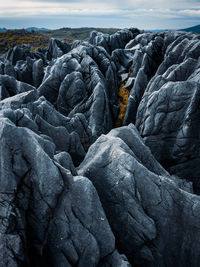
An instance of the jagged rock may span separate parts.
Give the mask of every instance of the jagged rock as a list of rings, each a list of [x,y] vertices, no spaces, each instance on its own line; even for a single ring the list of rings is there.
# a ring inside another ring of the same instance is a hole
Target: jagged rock
[[[33,119],[32,115],[28,109],[24,108],[22,109],[18,109],[14,112],[15,116],[15,121],[11,120],[16,124],[16,126],[20,127],[24,127],[29,129],[38,134],[39,134],[39,130],[38,126]],[[8,118],[10,118],[9,116]]]
[[[126,82],[128,78],[129,74],[128,76],[128,73],[124,73],[126,74],[121,74],[120,77],[120,83],[122,84]]]
[[[51,137],[51,138],[56,146],[57,151],[68,151],[69,147],[69,134],[66,128],[62,126],[58,127],[53,126],[44,120],[38,115],[36,115],[35,120],[36,125],[37,123],[38,128],[41,133]]]
[[[72,132],[70,135],[66,128],[62,126],[57,127],[53,126],[41,118],[40,116],[36,115],[35,120],[36,123],[38,127],[38,129],[41,133],[46,135],[50,137],[55,145],[56,145],[56,150],[59,151],[64,151],[68,152],[69,151],[71,155],[75,165],[79,164],[83,159],[85,155],[85,151],[81,143],[79,135],[75,132]]]
[[[115,64],[117,68],[118,75],[121,79],[120,75],[125,74],[127,75],[127,69],[128,71],[133,63],[133,53],[131,51],[123,49],[117,49],[112,52],[112,58],[115,63]],[[128,78],[127,76],[124,80]],[[124,81],[120,82],[123,83]]]
[[[4,64],[3,73],[1,74],[5,74],[11,76],[15,78],[17,78],[17,75],[13,65],[12,65],[10,61],[6,60],[6,62]]]
[[[174,40],[167,48],[164,60],[160,66],[159,67],[157,73],[159,75],[163,74],[166,70],[174,64],[179,64],[181,63],[188,58],[198,59],[199,55],[199,51],[200,43],[198,39],[199,38],[194,39],[193,40],[194,36],[189,34],[185,34]]]
[[[2,90],[4,90],[5,97],[3,97],[3,94],[1,99],[2,100],[7,97],[22,93],[27,92],[31,90],[35,90],[35,87],[32,86],[26,83],[18,81],[14,77],[6,75],[0,75],[0,83],[2,87]]]
[[[8,97],[9,97],[9,95],[8,91],[7,91],[5,86],[1,84],[0,85],[0,100],[2,100]]]
[[[132,122],[135,122],[136,115],[137,113],[137,109],[148,83],[148,79],[147,76],[144,71],[143,68],[141,68],[138,73],[137,77],[135,80],[134,86],[131,91],[130,94],[128,102],[127,109],[125,115],[123,124],[126,125]]]
[[[93,141],[91,130],[83,114],[76,114],[70,118],[64,116],[57,111],[55,109],[43,96],[35,102],[28,104],[27,108],[31,111],[33,118],[37,119],[40,126],[42,122],[44,134],[50,133],[48,135],[55,138],[55,142],[59,144],[61,150],[67,147],[75,153],[76,150],[75,147],[79,150],[78,153],[82,157],[86,154],[82,151],[87,151],[89,147]],[[65,133],[66,138],[59,140],[59,136],[56,131],[59,129]],[[73,146],[69,145],[72,141],[75,142]],[[76,132],[79,136],[74,136]],[[69,143],[67,145],[67,139]],[[75,159],[77,157],[74,155]]]
[[[102,135],[90,148],[84,160],[78,168],[79,175],[84,175],[90,179],[96,188],[110,224],[112,228],[116,238],[117,247],[128,257],[133,266],[187,266],[187,264],[194,266],[198,266],[198,262],[200,250],[198,243],[200,231],[198,214],[200,209],[200,201],[199,197],[184,191],[179,188],[176,183],[167,175],[165,170],[158,164],[151,154],[150,150],[144,146],[140,137],[133,125],[128,127],[113,130],[107,135]]]
[[[66,43],[63,42],[58,40],[59,39],[51,38],[49,41],[49,42],[47,50],[47,58],[50,60],[54,58],[56,58],[60,57],[65,54],[69,52],[71,50],[71,46]]]
[[[132,28],[130,29],[123,29],[111,35],[99,33],[101,32],[92,31],[89,38],[89,41],[91,44],[104,47],[107,52],[110,53],[114,50],[120,48],[124,48],[127,43],[128,42],[140,33],[138,29]]]
[[[67,169],[71,172],[73,176],[77,176],[77,172],[73,164],[70,154],[67,152],[61,152],[57,154],[54,157],[54,158],[63,168]]]
[[[18,109],[18,106],[14,107],[12,102],[10,106],[10,103],[5,106],[0,114],[1,117],[5,117],[10,119],[16,125],[21,127],[25,127],[33,131],[41,136],[46,136],[55,145],[54,150],[59,151],[64,151],[69,152],[72,158],[75,165],[78,165],[82,161],[89,146],[92,142],[91,131],[86,122],[84,115],[80,114],[77,114],[73,117],[71,119],[63,116],[59,113],[43,98],[36,101],[27,105],[25,104],[26,100],[23,105],[21,104],[24,108]],[[16,109],[16,110],[8,109],[11,107]],[[54,120],[57,122],[54,125]]]
[[[188,81],[186,82],[169,82],[163,85],[159,90],[152,92],[146,94],[140,104],[137,116],[136,124],[146,144],[150,147],[153,154],[160,163],[172,173],[184,178],[190,179],[194,181],[195,188],[199,193],[199,171],[196,167],[199,160],[199,132],[198,128],[199,106],[198,108],[200,89],[200,85],[195,82]],[[193,171],[191,173],[191,167]]]
[[[1,217],[1,245],[0,249],[7,258],[6,262],[15,266],[19,266],[18,260],[21,264],[28,266],[30,265],[41,266],[73,266],[78,263],[81,266],[96,266],[102,259],[109,258],[108,261],[114,262],[119,261],[119,255],[116,251],[113,258],[109,257],[115,250],[115,240],[100,202],[96,191],[91,182],[86,178],[78,176],[73,177],[70,171],[62,167],[51,158],[46,152],[51,144],[28,129],[21,127],[17,127],[7,119],[0,118],[1,131],[0,135],[1,171],[1,180],[0,178],[1,189],[0,200],[3,204],[0,209],[2,215],[6,214],[6,217]],[[44,167],[40,167],[41,161]],[[26,250],[26,259],[24,257]],[[29,231],[26,236],[27,229]]]
[[[66,76],[62,83],[60,87],[57,101],[58,103],[58,111],[59,111],[63,114],[64,114],[68,115],[73,109],[75,105],[79,103],[80,101],[86,97],[87,97],[87,91],[86,86],[83,80],[83,77],[81,72],[74,71]]]
[[[13,64],[11,65],[15,65],[16,64],[18,60],[26,60],[26,57],[29,56],[33,57],[33,53],[31,52],[30,51],[29,47],[27,46],[19,47],[21,46],[15,46],[15,47],[10,49],[7,54],[6,59],[10,61]]]
[[[129,78],[128,79],[125,85],[125,87],[126,89],[131,90],[133,87],[135,82],[135,78],[131,77]]]
[[[1,74],[5,74],[13,77],[20,81],[27,83],[36,87],[38,87],[41,83],[44,76],[44,67],[47,63],[44,54],[45,51],[36,52],[34,53],[30,51],[30,47],[28,46],[16,46],[8,51],[6,58],[5,56],[4,62],[1,62],[0,73]]]
[[[58,59],[56,61],[49,72],[45,77],[43,82],[38,90],[41,96],[45,96],[48,100],[56,106],[60,112],[66,116],[72,117],[77,113],[83,113],[88,121],[94,138],[98,137],[102,133],[106,133],[112,128],[113,122],[117,115],[118,111],[116,106],[117,102],[116,78],[115,67],[110,57],[103,48],[98,47],[94,47],[88,44],[87,46],[80,46],[72,50],[72,51]]]
[[[200,37],[196,34],[174,31],[167,31],[160,33],[142,32],[136,29],[123,29],[112,35],[92,32],[87,41],[75,41],[71,47],[57,39],[51,39],[47,48],[31,52],[29,45],[11,48],[5,55],[0,57],[0,155],[0,261],[2,266],[99,266],[103,267],[156,266],[199,266],[200,204],[200,184],[199,98],[200,92]],[[121,124],[127,125],[131,122],[137,124],[110,130],[118,125],[119,119]]]
[[[17,71],[17,75],[19,80],[27,83],[33,85],[33,79],[32,75],[33,69],[34,59],[33,59],[28,56],[27,58],[26,56],[26,61],[24,61],[22,65],[21,65],[19,69],[18,66],[16,67]]]
[[[15,95],[16,96],[9,97],[1,101],[0,102],[0,109],[5,109],[9,108],[16,109],[20,108],[25,104],[32,102],[33,102],[38,99],[38,94],[36,90],[33,90],[29,91]]]
[[[33,77],[33,84],[36,88],[39,87],[42,82],[44,75],[44,67],[42,59],[37,59],[39,60],[36,60],[33,64],[32,79]]]
[[[4,69],[5,65],[4,65],[3,61],[0,60],[0,74],[3,75],[4,73]]]
[[[136,53],[136,58],[143,55],[143,59],[139,61],[141,64],[140,69],[138,69],[136,77],[133,88],[131,90],[127,107],[126,113],[125,115],[123,125],[127,125],[132,122],[135,123],[135,122],[138,106],[141,100],[149,81],[155,73],[163,58],[163,40],[164,39],[159,36],[152,40],[148,43],[148,38],[145,42],[141,43],[147,45],[143,47],[141,53]],[[132,72],[131,68],[129,72]],[[133,64],[134,66],[134,62],[133,60]],[[134,73],[134,69],[133,67],[133,71]]]

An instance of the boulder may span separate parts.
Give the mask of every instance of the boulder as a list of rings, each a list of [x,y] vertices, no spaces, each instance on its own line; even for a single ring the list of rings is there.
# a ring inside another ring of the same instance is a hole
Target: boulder
[[[115,239],[108,222],[97,193],[93,185],[87,178],[78,176],[73,177],[70,171],[61,166],[58,162],[59,155],[56,161],[46,152],[51,143],[30,130],[23,127],[16,127],[9,119],[1,118],[0,121],[0,166],[1,170],[0,182],[1,188],[0,201],[5,204],[0,206],[2,216],[0,229],[1,233],[1,243],[0,250],[3,254],[2,263],[11,266],[20,266],[21,264],[25,266],[73,266],[77,264],[80,266],[97,266],[103,259],[107,265],[107,261],[112,265],[117,262],[128,263],[126,258],[121,258],[115,247]]]
[[[200,200],[198,196],[189,193],[179,187],[175,179],[169,176],[166,172],[154,158],[150,151],[144,144],[134,126],[130,126],[113,130],[107,135],[102,135],[90,148],[84,160],[78,168],[78,174],[87,176],[93,183],[98,193],[109,222],[115,235],[118,249],[127,256],[133,266],[187,266],[188,263],[193,266],[198,266],[200,247],[198,242],[200,233],[198,216],[200,208]]]

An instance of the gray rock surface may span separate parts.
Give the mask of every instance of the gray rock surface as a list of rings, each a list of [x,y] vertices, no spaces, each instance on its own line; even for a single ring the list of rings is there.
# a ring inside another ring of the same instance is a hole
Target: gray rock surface
[[[139,130],[142,137],[144,137],[145,144],[149,146],[157,160],[171,173],[193,181],[195,192],[200,193],[198,164],[199,158],[198,138],[199,140],[198,126],[199,122],[198,117],[198,107],[199,77],[198,73],[200,68],[199,61],[199,54],[198,54],[200,43],[196,36],[189,34],[182,34],[169,44],[166,49],[164,60],[159,67],[155,75],[147,85],[137,111],[136,120],[136,125]],[[142,112],[146,109],[145,114]]]
[[[17,61],[22,60],[26,60],[27,55],[28,56],[32,56],[32,52],[30,50],[28,46],[24,45],[23,47],[17,46],[16,46],[8,51],[7,56],[6,54],[6,59],[10,61],[13,64],[11,65],[16,65]]]
[[[161,36],[154,37],[153,35],[149,36],[148,32],[143,34],[139,35],[135,38],[134,44],[140,41],[140,45],[145,45],[139,49],[133,50],[130,48],[133,54],[133,60],[132,67],[130,67],[130,73],[131,77],[135,78],[134,86],[132,87],[124,120],[124,124],[126,125],[132,122],[135,123],[136,116],[138,107],[147,86],[149,81],[153,76],[157,70],[163,59],[163,46],[164,42]],[[153,38],[151,39],[147,37]],[[135,61],[137,62],[135,65]],[[138,59],[139,56],[139,61]]]
[[[104,47],[107,52],[110,53],[116,49],[123,48],[124,48],[127,43],[141,32],[137,29],[135,28],[131,28],[129,29],[123,29],[111,35],[105,34],[103,34],[100,32],[95,31],[91,32],[89,39],[89,41],[91,44],[100,46]]]
[[[106,133],[113,128],[112,127],[117,115],[117,86],[115,66],[110,57],[103,48],[93,46],[88,44],[88,45],[82,45],[74,49],[68,53],[57,59],[45,77],[43,82],[38,89],[39,90],[39,94],[45,96],[51,103],[55,105],[60,113],[70,117],[77,113],[83,113],[88,121],[94,137],[98,137],[102,133]]]
[[[78,176],[73,177],[70,171],[61,166],[58,162],[60,156],[56,156],[57,162],[48,154],[49,146],[51,146],[51,142],[43,139],[28,129],[23,127],[16,127],[9,119],[1,118],[0,121],[1,130],[0,135],[1,189],[0,199],[1,203],[1,224],[0,228],[1,234],[1,245],[0,247],[1,255],[7,258],[2,260],[8,266],[20,266],[20,263],[33,266],[73,266],[77,264],[80,266],[95,266],[102,260],[111,262],[119,261],[119,254],[115,250],[115,239],[113,235],[95,189],[91,182],[87,178]],[[74,169],[69,157],[64,160],[70,163],[64,163]],[[111,259],[110,254],[115,252],[115,254]],[[46,167],[41,168],[41,164]],[[104,259],[108,257],[108,261]]]
[[[2,87],[5,91],[4,90],[5,97],[3,97],[3,94],[1,99],[2,100],[10,96],[11,97],[18,94],[30,91],[31,90],[35,90],[35,87],[32,86],[26,83],[22,82],[21,82],[17,80],[13,77],[8,75],[0,75],[0,83]]]
[[[171,179],[166,172],[153,157],[149,149],[143,143],[136,129],[132,125],[112,131],[107,135],[102,135],[90,148],[84,160],[78,169],[78,173],[87,177],[91,180],[96,188],[110,224],[115,235],[117,244],[120,250],[126,254],[133,266],[187,266],[187,264],[194,266],[198,266],[200,247],[193,244],[198,243],[200,231],[199,222],[200,198],[179,188],[175,180]]]
[[[15,46],[0,58],[0,266],[55,267],[61,266],[131,267],[160,267],[165,266],[198,267],[200,259],[200,214],[200,116],[199,112],[200,94],[200,36],[196,34],[174,31],[167,31],[159,33],[143,32],[133,28],[121,30],[112,35],[92,32],[87,40],[75,41],[72,46],[55,39],[50,39],[48,47],[32,52],[29,45]],[[119,121],[121,127],[115,128]]]
[[[54,58],[56,58],[60,57],[64,54],[68,53],[71,49],[71,46],[66,43],[63,42],[58,40],[59,39],[51,38],[49,41],[49,42],[47,50],[47,58],[50,60]]]

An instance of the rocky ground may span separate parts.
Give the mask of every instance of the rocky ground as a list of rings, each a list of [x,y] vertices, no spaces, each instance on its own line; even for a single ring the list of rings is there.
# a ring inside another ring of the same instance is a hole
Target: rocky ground
[[[160,33],[145,33],[133,28],[121,30],[111,35],[93,31],[87,41],[75,41],[72,46],[55,39],[49,39],[48,48],[40,49],[34,52],[27,46],[16,46],[1,57],[0,64],[0,266],[57,267],[71,266],[86,267],[94,266],[109,267],[129,267],[199,266],[200,258],[200,82],[200,36],[190,33],[169,31]]]

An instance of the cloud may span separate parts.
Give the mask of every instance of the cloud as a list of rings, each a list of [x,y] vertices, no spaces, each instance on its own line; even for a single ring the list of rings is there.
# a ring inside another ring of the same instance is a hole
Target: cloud
[[[25,1],[8,0],[8,2],[4,1],[0,3],[0,18],[17,17],[39,16],[52,15],[63,15],[72,16],[76,15],[89,16],[96,16],[111,15],[116,14],[116,16],[120,14],[124,13],[124,11],[116,7],[112,2],[106,1],[103,2],[99,1],[77,1],[73,2],[69,1],[62,2],[48,1]]]
[[[186,9],[188,10],[180,10],[179,13],[180,14],[184,16],[190,16],[194,17],[198,16],[200,19],[200,9],[196,10],[190,9]]]
[[[6,0],[4,1],[0,1],[0,18],[5,20],[10,18],[18,20],[23,18],[27,20],[30,18],[34,18],[38,20],[43,20],[51,17],[58,20],[58,17],[66,18],[71,19],[71,24],[77,25],[77,21],[85,23],[87,21],[94,24],[101,22],[100,26],[107,23],[107,27],[114,26],[119,27],[119,23],[121,23],[121,27],[128,26],[132,24],[138,25],[138,27],[151,28],[158,23],[157,27],[161,27],[161,25],[168,25],[172,24],[169,20],[176,20],[180,22],[194,21],[200,17],[200,5],[199,0],[156,0],[152,1],[146,0],[111,0],[107,1],[93,0],[57,0],[59,1],[51,0]],[[89,19],[93,17],[93,21]],[[82,26],[86,26],[84,23]]]

